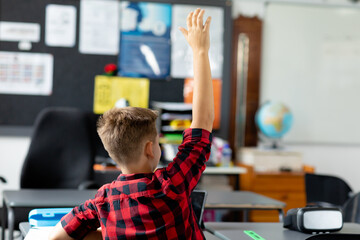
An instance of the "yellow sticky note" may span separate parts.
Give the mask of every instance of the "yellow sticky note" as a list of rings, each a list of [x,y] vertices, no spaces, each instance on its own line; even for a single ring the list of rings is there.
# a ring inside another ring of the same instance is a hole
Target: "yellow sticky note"
[[[120,99],[124,98],[129,101],[130,106],[137,107],[148,108],[149,104],[149,86],[150,84],[149,79],[143,78],[130,78],[124,77],[102,76],[95,76],[94,99],[94,109],[93,109],[96,114],[101,114],[110,109],[114,107],[116,102]]]

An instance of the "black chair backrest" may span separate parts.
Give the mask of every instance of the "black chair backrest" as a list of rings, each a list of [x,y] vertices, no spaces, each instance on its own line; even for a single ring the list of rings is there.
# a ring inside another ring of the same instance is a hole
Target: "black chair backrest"
[[[328,203],[337,206],[341,207],[350,197],[352,190],[346,182],[340,178],[333,176],[314,174],[305,174],[305,181],[307,204],[317,203],[319,202]]]
[[[44,109],[40,112],[35,122],[34,130],[29,149],[22,168],[20,183],[20,188],[77,188],[83,182],[92,178],[93,172],[94,152],[91,141],[91,125],[88,119],[88,114],[82,111],[72,108],[65,108],[56,107]]]
[[[106,158],[110,158],[109,155],[105,149],[101,140],[97,132],[97,122],[99,118],[102,115],[95,114],[91,112],[89,112],[87,113],[90,126],[90,130],[92,145],[93,149],[95,152],[95,157]]]
[[[342,209],[343,211],[343,216],[344,222],[351,222],[360,223],[360,193],[357,193],[348,200],[344,205]]]

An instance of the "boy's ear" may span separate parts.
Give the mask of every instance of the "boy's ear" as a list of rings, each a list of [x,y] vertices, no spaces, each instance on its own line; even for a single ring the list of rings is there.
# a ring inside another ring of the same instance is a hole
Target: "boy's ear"
[[[146,156],[151,157],[149,158],[154,158],[153,146],[153,142],[151,141],[147,141],[145,145],[145,152]]]

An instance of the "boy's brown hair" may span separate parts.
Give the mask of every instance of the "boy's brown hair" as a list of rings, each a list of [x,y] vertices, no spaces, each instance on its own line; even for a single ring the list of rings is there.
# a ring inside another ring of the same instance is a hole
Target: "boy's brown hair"
[[[157,134],[155,123],[158,115],[156,111],[144,108],[134,107],[126,107],[122,108],[114,108],[104,113],[102,117],[98,120],[97,127],[97,131],[103,143],[111,158],[120,164],[126,164],[133,160],[136,160],[139,156],[141,152],[143,144],[146,140],[154,141]]]

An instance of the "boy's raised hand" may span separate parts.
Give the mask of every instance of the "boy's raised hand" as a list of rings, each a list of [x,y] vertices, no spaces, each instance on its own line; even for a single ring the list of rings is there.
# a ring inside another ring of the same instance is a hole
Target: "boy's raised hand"
[[[187,26],[188,30],[182,27],[179,27],[179,29],[183,34],[189,44],[194,52],[197,51],[203,51],[208,52],[210,45],[209,29],[210,27],[211,17],[208,17],[204,25],[203,22],[203,18],[205,10],[197,8],[194,12],[190,12],[187,17]]]
[[[190,128],[201,128],[211,132],[214,119],[214,101],[212,81],[210,65],[208,54],[210,46],[210,42],[209,31],[211,18],[209,16],[203,25],[203,20],[204,10],[197,9],[193,12],[190,12],[186,19],[187,30],[181,27],[179,29],[183,34],[193,51],[194,86],[192,112],[192,122]]]

